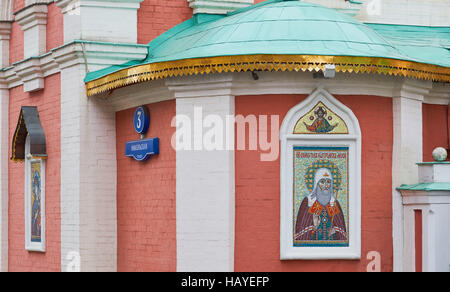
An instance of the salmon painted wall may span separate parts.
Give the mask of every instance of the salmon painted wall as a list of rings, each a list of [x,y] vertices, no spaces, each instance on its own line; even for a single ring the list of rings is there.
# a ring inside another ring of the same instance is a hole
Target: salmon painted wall
[[[140,139],[134,130],[132,122],[135,108],[116,113],[117,157],[117,166],[118,250],[118,271],[176,271],[176,155],[171,146],[171,138],[176,128],[171,128],[171,121],[175,114],[175,100],[148,105],[150,112],[150,127],[147,137],[160,137],[160,154],[152,157],[147,162],[138,162],[129,157],[125,157],[125,142]]]
[[[138,43],[146,44],[167,30],[192,17],[193,10],[190,8],[187,0],[144,0],[141,4],[140,8],[138,11]],[[255,0],[255,4],[266,0]]]
[[[24,56],[24,33],[21,28],[21,27],[17,22],[13,22],[11,26],[10,44],[9,57],[9,61],[10,65],[11,65],[16,62],[23,60]]]
[[[46,31],[46,46],[47,52],[54,48],[58,47],[64,44],[63,21],[63,16],[61,8],[57,7],[56,3],[53,3],[48,6],[47,22]]]
[[[60,200],[60,124],[60,74],[45,78],[45,89],[36,93],[24,93],[22,86],[10,89],[9,124],[9,145],[13,144],[12,140],[19,116],[21,106],[37,106],[42,124],[46,137],[48,159],[46,163],[46,188],[45,201],[46,223],[46,253],[29,252],[25,250],[25,229],[24,206],[24,177],[25,171],[23,162],[15,162],[9,161],[8,165],[9,177],[9,199],[8,212],[9,216],[8,227],[9,248],[8,253],[9,260],[8,267],[9,271],[60,271],[61,253]],[[11,145],[8,156],[11,157]]]
[[[137,26],[138,36],[138,43],[146,44],[167,30],[192,17],[192,10],[189,6],[187,0],[144,0],[141,5],[137,15],[138,27]]]
[[[423,112],[422,110],[423,118],[423,161],[426,162],[434,161],[432,157],[432,151],[437,147],[443,147],[448,149],[449,145],[448,134],[449,136],[448,121],[448,106],[442,105],[423,104]]]
[[[335,96],[352,110],[359,120],[362,133],[362,259],[358,261],[280,261],[280,159],[273,162],[260,162],[260,151],[235,151],[236,204],[235,272],[265,271],[366,271],[367,264],[366,255],[369,251],[378,251],[381,255],[381,271],[393,271],[392,215],[392,174],[393,124],[392,99],[370,96]],[[262,96],[240,96],[235,99],[236,115],[280,115],[280,126],[288,110],[306,98],[306,96],[292,95],[266,95]]]
[[[14,4],[13,7],[14,11],[17,11],[25,7],[25,0],[14,0]]]

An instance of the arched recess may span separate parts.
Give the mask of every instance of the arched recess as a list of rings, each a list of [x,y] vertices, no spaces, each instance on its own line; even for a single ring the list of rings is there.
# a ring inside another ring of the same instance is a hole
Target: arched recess
[[[361,132],[357,118],[350,109],[336,99],[324,89],[318,88],[308,98],[290,110],[283,121],[280,133],[281,144],[280,179],[281,184],[280,253],[282,260],[308,259],[359,259],[361,255]]]
[[[14,10],[13,4],[14,6],[14,0],[4,0],[0,1],[0,21],[12,21],[13,19],[13,8]]]

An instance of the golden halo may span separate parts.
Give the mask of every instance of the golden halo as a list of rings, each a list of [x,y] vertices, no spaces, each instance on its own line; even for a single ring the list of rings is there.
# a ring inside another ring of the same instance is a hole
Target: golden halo
[[[315,175],[318,169],[325,168],[327,168],[331,173],[333,177],[333,183],[335,192],[339,189],[342,181],[342,177],[341,173],[339,169],[332,161],[328,160],[320,159],[321,160],[317,160],[308,167],[305,173],[305,183],[310,193],[311,192],[312,192],[314,188],[314,183]]]

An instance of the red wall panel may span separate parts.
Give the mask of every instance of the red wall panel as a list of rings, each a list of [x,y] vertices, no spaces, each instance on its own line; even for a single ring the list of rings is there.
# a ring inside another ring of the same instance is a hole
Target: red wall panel
[[[118,271],[176,271],[176,265],[176,155],[171,146],[171,138],[175,128],[171,128],[171,121],[175,114],[175,100],[148,105],[151,119],[148,137],[160,137],[160,155],[152,156],[147,162],[138,162],[129,157],[125,157],[125,142],[140,139],[134,130],[132,122],[135,108],[116,113],[117,155],[117,167],[118,245]]]
[[[9,219],[8,224],[9,248],[8,252],[9,260],[8,267],[10,271],[61,271],[61,263],[60,190],[60,131],[61,127],[60,112],[60,75],[56,74],[45,79],[45,89],[36,93],[24,93],[22,86],[10,89],[9,124],[9,136],[10,146],[15,131],[21,106],[37,106],[40,118],[46,137],[48,159],[46,163],[46,188],[45,201],[46,223],[46,253],[29,252],[25,250],[24,185],[24,179],[25,171],[23,162],[15,162],[9,161],[8,169],[9,173]],[[9,147],[9,157],[11,157],[11,146]]]
[[[280,160],[269,162],[260,162],[260,151],[237,151],[235,156],[236,168],[236,231],[235,254],[235,271],[365,271],[368,263],[366,256],[369,251],[378,251],[381,255],[381,271],[393,271],[392,215],[392,176],[393,118],[392,99],[372,96],[337,96],[337,98],[352,110],[359,120],[362,133],[362,259],[357,261],[336,260],[328,261],[280,261]],[[306,96],[290,95],[266,95],[262,96],[236,96],[236,115],[280,115],[280,126],[288,110],[303,100]]]

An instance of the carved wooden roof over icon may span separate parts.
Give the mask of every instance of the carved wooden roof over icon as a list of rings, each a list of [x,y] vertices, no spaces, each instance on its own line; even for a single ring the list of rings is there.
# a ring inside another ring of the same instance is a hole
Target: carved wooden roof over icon
[[[11,160],[16,161],[24,160],[26,154],[25,151],[25,145],[27,136],[29,136],[30,142],[30,154],[34,157],[47,158],[46,145],[46,138],[39,116],[37,107],[33,106],[22,106],[19,117],[16,129],[13,137],[12,152]]]

